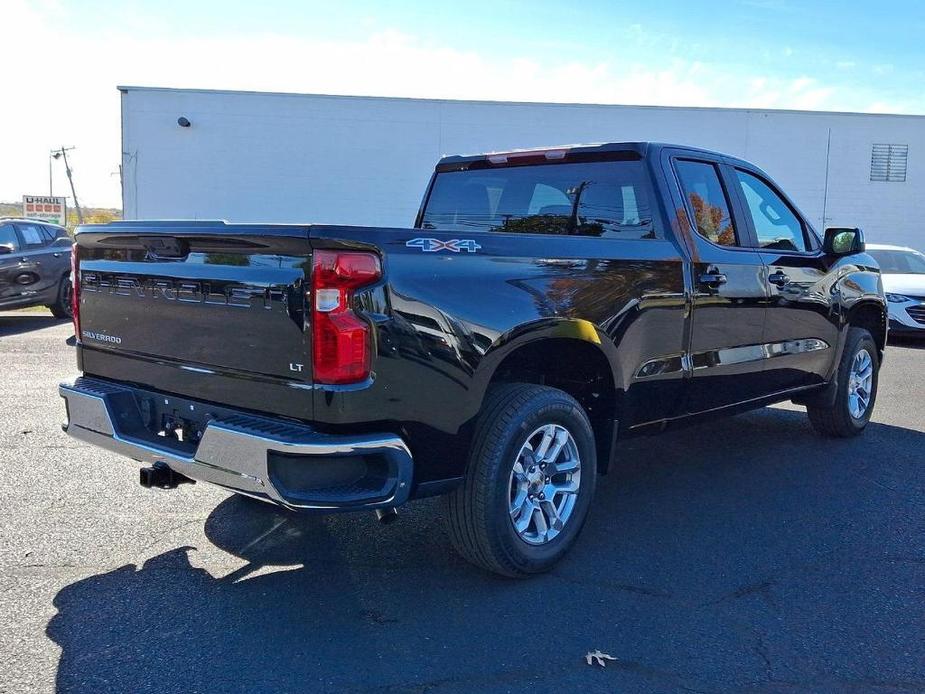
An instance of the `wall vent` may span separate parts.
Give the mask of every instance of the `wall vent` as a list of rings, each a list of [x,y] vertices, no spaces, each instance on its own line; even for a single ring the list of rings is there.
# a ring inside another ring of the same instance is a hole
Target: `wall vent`
[[[904,182],[906,178],[908,155],[908,145],[888,144],[874,144],[872,148],[870,174],[870,181],[885,182]]]

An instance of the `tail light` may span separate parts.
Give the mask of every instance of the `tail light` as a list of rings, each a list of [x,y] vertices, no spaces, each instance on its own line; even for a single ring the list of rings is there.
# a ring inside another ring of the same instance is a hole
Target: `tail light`
[[[80,309],[79,252],[78,243],[74,243],[72,247],[71,258],[71,282],[72,286],[71,299],[72,316],[75,334],[75,337],[79,342],[81,337],[79,308]]]
[[[356,315],[350,306],[354,290],[375,281],[381,277],[380,261],[376,255],[364,252],[316,250],[313,255],[312,297],[313,375],[315,382],[327,384],[342,384],[362,381],[369,376],[371,368],[371,337],[369,324]]]

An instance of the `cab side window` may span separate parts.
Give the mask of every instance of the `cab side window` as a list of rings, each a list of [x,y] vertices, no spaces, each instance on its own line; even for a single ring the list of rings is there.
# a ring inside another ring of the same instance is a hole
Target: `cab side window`
[[[35,250],[43,247],[45,244],[40,226],[35,224],[18,224],[19,231],[22,237],[24,246],[24,250]]]
[[[752,174],[736,169],[736,174],[741,187],[748,211],[752,219],[760,247],[773,250],[804,252],[808,249],[804,225],[787,203],[765,182]]]
[[[19,239],[12,224],[7,223],[5,224],[0,224],[0,245],[5,246],[12,249],[12,253],[18,251],[20,247]]]
[[[712,163],[688,160],[677,160],[676,169],[682,190],[690,211],[693,215],[693,222],[699,234],[713,243],[722,246],[739,246],[738,240],[730,210],[730,205],[725,191],[722,185],[717,167]]]

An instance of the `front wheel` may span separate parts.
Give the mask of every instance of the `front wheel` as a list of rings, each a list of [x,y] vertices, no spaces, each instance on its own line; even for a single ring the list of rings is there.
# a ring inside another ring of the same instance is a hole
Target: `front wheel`
[[[807,410],[810,421],[817,432],[825,436],[845,438],[858,435],[864,430],[872,414],[877,395],[879,360],[877,346],[868,330],[850,327],[841,361],[837,373],[837,385],[834,401],[823,405],[808,405]]]
[[[467,560],[492,572],[513,577],[549,570],[573,545],[585,521],[595,489],[597,468],[594,436],[586,414],[578,402],[565,392],[549,387],[524,384],[505,384],[492,390],[487,398],[476,428],[464,483],[447,497],[447,516],[449,536],[457,551]]]

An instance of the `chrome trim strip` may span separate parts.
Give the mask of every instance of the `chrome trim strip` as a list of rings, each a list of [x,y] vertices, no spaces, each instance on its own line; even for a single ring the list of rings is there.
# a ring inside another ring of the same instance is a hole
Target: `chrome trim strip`
[[[182,365],[178,368],[180,368],[187,371],[204,374],[211,375],[215,375],[217,372],[213,369],[202,368],[184,365]]]
[[[822,339],[813,338],[783,341],[779,342],[750,345],[698,352],[691,355],[694,371],[723,365],[738,364],[829,349],[830,345]]]
[[[355,510],[396,506],[405,502],[409,496],[413,471],[413,460],[409,449],[400,437],[389,434],[367,434],[349,437],[321,434],[303,426],[291,425],[288,432],[299,436],[274,437],[248,426],[248,421],[259,421],[252,417],[242,416],[241,421],[213,420],[207,424],[194,455],[188,456],[165,446],[157,446],[148,441],[133,437],[120,430],[110,398],[114,396],[132,396],[132,389],[82,378],[60,384],[59,393],[66,400],[68,421],[64,428],[70,436],[145,463],[164,462],[177,472],[192,479],[211,483],[272,502],[292,510]],[[386,455],[395,468],[394,483],[387,497],[359,503],[304,502],[287,498],[273,485],[268,473],[267,456],[270,451],[293,455],[312,456],[348,455]]]
[[[636,380],[693,371],[724,365],[738,364],[829,349],[830,345],[822,339],[815,338],[802,339],[702,351],[693,353],[671,354],[649,360],[641,365],[635,375]]]

